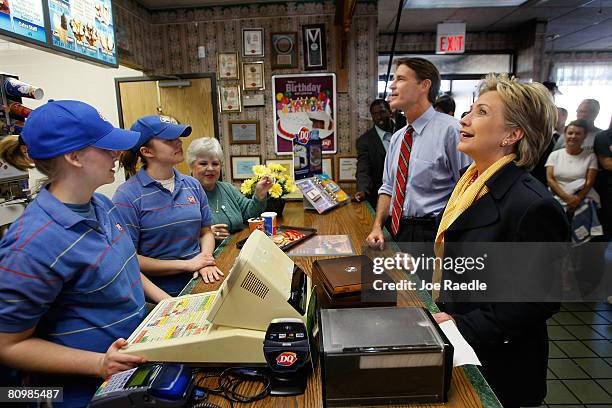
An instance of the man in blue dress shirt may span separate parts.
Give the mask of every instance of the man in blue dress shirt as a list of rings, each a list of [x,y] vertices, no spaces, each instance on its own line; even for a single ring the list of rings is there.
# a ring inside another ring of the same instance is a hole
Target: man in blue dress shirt
[[[435,111],[432,105],[438,95],[441,79],[437,69],[430,61],[420,58],[406,58],[397,60],[397,67],[391,87],[390,105],[392,109],[403,110],[407,120],[407,125],[395,133],[392,137],[385,161],[383,183],[378,192],[379,196],[373,228],[366,240],[371,247],[384,247],[384,238],[382,228],[386,225],[397,242],[433,242],[436,234],[435,217],[445,206],[460,175],[460,169],[470,164],[470,159],[456,149],[459,139],[459,122],[451,116]]]

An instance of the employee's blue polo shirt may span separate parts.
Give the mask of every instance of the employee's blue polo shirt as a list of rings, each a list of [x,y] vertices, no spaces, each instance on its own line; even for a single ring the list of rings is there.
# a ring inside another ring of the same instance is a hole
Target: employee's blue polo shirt
[[[212,218],[207,199],[199,181],[192,177],[186,176],[175,170],[175,186],[173,192],[168,191],[158,182],[151,178],[144,168],[120,186],[113,197],[113,201],[128,224],[128,229],[139,255],[162,260],[190,259],[200,253],[200,229],[212,225]],[[192,277],[192,273],[179,273],[174,275],[160,276],[149,276],[152,281],[171,295],[177,295]]]
[[[102,353],[119,337],[128,338],[145,316],[145,301],[137,257],[125,223],[116,208],[108,198],[95,193],[91,201],[97,220],[87,220],[69,209],[43,187],[35,199],[11,226],[0,243],[0,332],[9,333],[21,332],[36,326],[35,336],[64,346]],[[91,398],[101,380],[90,377],[79,377],[52,375],[34,377],[36,384],[63,386],[65,406],[85,406]]]

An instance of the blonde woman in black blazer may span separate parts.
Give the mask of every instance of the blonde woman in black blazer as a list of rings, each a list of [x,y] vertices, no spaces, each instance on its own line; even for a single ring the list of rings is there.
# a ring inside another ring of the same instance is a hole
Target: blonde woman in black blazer
[[[549,93],[540,83],[520,83],[513,79],[490,74],[482,83],[479,98],[473,105],[470,113],[461,120],[461,140],[457,148],[475,161],[464,173],[454,190],[441,218],[436,240],[436,254],[446,256],[461,256],[456,243],[483,242],[551,242],[568,241],[569,229],[563,210],[547,189],[529,173],[551,140],[553,126],[556,120],[556,110]],[[496,302],[464,302],[440,303],[442,312],[434,315],[438,322],[453,320],[464,337],[474,348],[482,363],[481,371],[505,408],[540,405],[546,394],[546,371],[548,355],[546,320],[559,310],[559,303],[531,302],[512,303]],[[535,273],[533,281],[544,281]],[[453,271],[443,271],[445,277]]]

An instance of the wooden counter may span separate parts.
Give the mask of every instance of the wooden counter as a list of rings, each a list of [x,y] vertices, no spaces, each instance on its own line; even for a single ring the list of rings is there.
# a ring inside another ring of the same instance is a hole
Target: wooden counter
[[[363,245],[372,225],[372,209],[364,203],[351,203],[322,215],[318,214],[314,211],[304,211],[302,202],[288,202],[283,213],[283,218],[279,220],[279,225],[315,227],[319,235],[349,235],[356,253],[361,254]],[[409,405],[416,407],[502,407],[475,366],[454,368],[448,404],[427,404]],[[295,397],[269,397],[250,405],[261,407],[323,407],[320,365],[317,365],[314,375],[309,378],[306,394]],[[228,238],[217,251],[217,263],[221,270],[227,274],[239,251],[234,244],[249,235],[249,230],[244,230]],[[426,305],[431,311],[438,311],[426,293],[402,292],[398,294],[398,306]],[[310,275],[313,261],[325,257],[295,257],[291,259]],[[196,293],[215,290],[220,286],[220,282],[213,284],[204,284],[201,280],[191,288],[191,293]],[[211,396],[210,401],[225,407],[230,405],[227,401],[219,397]]]

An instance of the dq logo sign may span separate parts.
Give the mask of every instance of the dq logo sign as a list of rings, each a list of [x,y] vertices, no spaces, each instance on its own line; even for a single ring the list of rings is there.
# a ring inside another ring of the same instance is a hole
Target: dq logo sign
[[[276,361],[277,365],[284,366],[292,366],[298,359],[296,353],[292,352],[283,352],[277,356]]]
[[[302,127],[299,132],[298,135],[298,139],[300,143],[304,144],[308,143],[310,136],[310,132],[307,128],[303,127]]]

